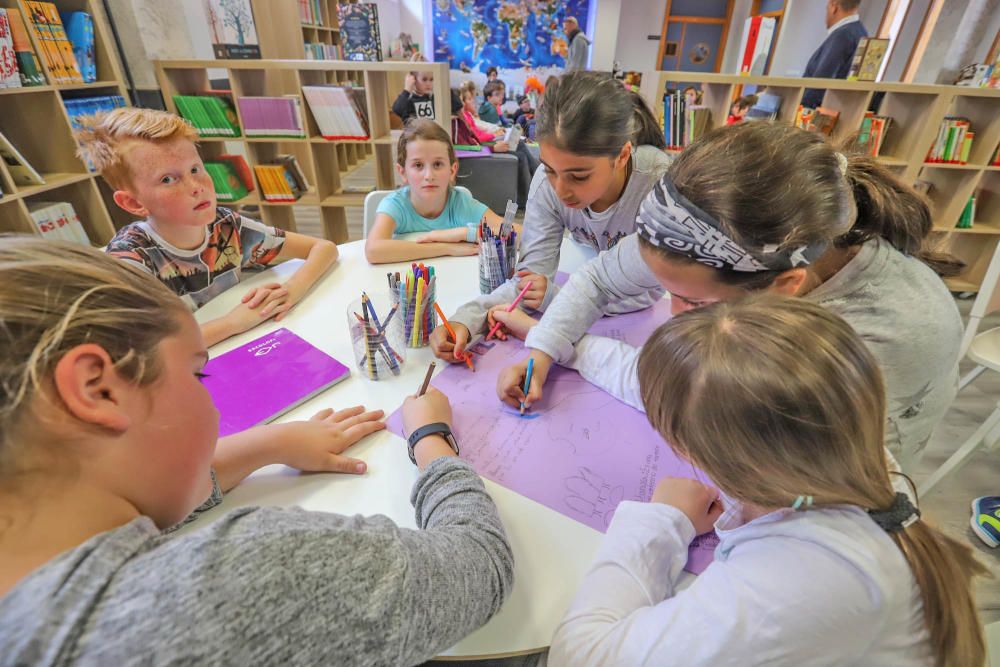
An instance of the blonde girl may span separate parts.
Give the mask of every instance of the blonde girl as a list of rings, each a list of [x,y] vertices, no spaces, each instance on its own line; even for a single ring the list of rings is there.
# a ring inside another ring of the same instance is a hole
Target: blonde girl
[[[882,366],[889,398],[886,444],[906,471],[912,468],[955,394],[962,324],[955,303],[938,274],[954,273],[955,261],[927,247],[932,223],[928,202],[867,155],[843,155],[816,134],[784,125],[758,122],[727,127],[711,132],[683,152],[645,200],[637,222],[637,233],[576,272],[526,339],[536,361],[527,404],[538,401],[551,363],[573,364],[586,378],[638,408],[636,371],[637,348],[583,334],[613,304],[640,297],[658,298],[667,290],[675,313],[760,290],[804,297],[842,316],[856,329]],[[501,399],[518,406],[521,400],[525,362],[503,371],[497,385]]]
[[[489,308],[510,302],[529,281],[533,284],[523,303],[533,309],[544,310],[559,290],[553,282],[558,264],[563,236],[568,230],[573,240],[595,253],[611,248],[635,230],[635,217],[643,198],[669,165],[669,158],[663,152],[664,140],[657,121],[642,98],[609,77],[591,72],[572,72],[549,81],[539,110],[536,134],[543,168],[536,170],[528,192],[524,226],[516,278],[465,305],[450,318],[459,341],[451,341],[444,326],[432,333],[431,344],[438,357],[453,363],[463,360],[465,347],[473,333],[483,332]],[[647,295],[613,304],[608,312],[627,312],[648,306],[652,301]]]
[[[477,226],[483,218],[492,226],[497,227],[503,220],[468,194],[452,187],[458,166],[449,134],[432,120],[415,120],[407,124],[398,141],[397,171],[406,184],[384,199],[378,206],[373,226],[369,231],[365,246],[366,257],[370,263],[389,263],[449,255],[456,256],[476,254]],[[428,232],[415,240],[400,240],[395,236],[415,232]]]
[[[548,665],[654,665],[658,667],[724,665],[808,667],[824,665],[982,667],[985,656],[983,636],[970,588],[970,577],[987,573],[968,548],[928,525],[905,495],[892,490],[883,447],[886,401],[879,364],[849,324],[829,310],[806,300],[764,294],[683,313],[658,329],[644,347],[638,365],[641,396],[650,422],[676,452],[718,484],[718,491],[693,480],[663,479],[648,503],[625,501],[618,507],[595,562],[553,639]],[[714,527],[720,539],[715,561],[687,588],[678,592],[676,585],[692,538]]]
[[[63,242],[7,237],[0,239],[0,501],[0,653],[6,665],[134,664],[140,655],[162,664],[331,664],[421,664],[485,622],[499,608],[512,583],[512,557],[496,509],[478,477],[439,434],[425,437],[413,444],[420,473],[411,492],[420,531],[399,528],[383,517],[362,518],[279,508],[243,507],[182,535],[162,532],[202,507],[219,503],[222,493],[211,471],[219,417],[200,379],[207,356],[199,328],[181,300],[156,279],[98,251]],[[406,432],[430,423],[450,423],[451,410],[443,394],[432,392],[403,404]],[[331,415],[327,427],[342,449],[382,426],[371,417],[344,410]],[[253,456],[243,456],[244,475],[254,468]]]

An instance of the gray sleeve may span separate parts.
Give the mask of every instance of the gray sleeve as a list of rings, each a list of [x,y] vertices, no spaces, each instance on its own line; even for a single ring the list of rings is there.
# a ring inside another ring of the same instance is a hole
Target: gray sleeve
[[[548,309],[538,325],[529,332],[525,342],[526,346],[542,351],[551,356],[557,363],[564,364],[572,357],[574,345],[603,314],[616,310],[613,305],[620,305],[630,300],[649,305],[663,296],[664,291],[640,255],[638,238],[634,233],[627,236],[613,248],[601,253],[579,270],[575,272]]]
[[[525,221],[522,232],[517,270],[528,270],[547,277],[547,289],[542,306],[543,311],[559,291],[554,281],[560,258],[560,250],[566,225],[561,215],[563,208],[549,184],[544,171],[544,165],[536,170],[529,191],[526,208]],[[486,314],[492,306],[512,302],[518,293],[517,284],[519,280],[516,276],[489,294],[480,296],[460,307],[450,319],[466,326],[473,335],[483,330],[486,322]]]
[[[134,568],[128,588],[134,595],[159,598],[160,613],[180,619],[168,634],[188,634],[206,640],[202,646],[163,647],[163,662],[171,662],[173,650],[188,651],[187,658],[225,655],[230,663],[415,665],[424,662],[475,630],[499,610],[513,584],[513,557],[496,509],[482,482],[467,463],[451,457],[436,460],[418,477],[411,494],[419,530],[402,529],[383,516],[353,517],[283,508],[242,508],[193,533],[162,537],[168,542],[148,555],[157,558],[156,568]],[[129,601],[118,599],[108,612],[124,624]],[[150,650],[158,650],[153,632]]]
[[[637,363],[641,349],[611,338],[587,334],[580,339],[576,345],[572,356],[566,365],[575,370],[590,383],[602,389],[624,403],[644,412],[637,375]]]

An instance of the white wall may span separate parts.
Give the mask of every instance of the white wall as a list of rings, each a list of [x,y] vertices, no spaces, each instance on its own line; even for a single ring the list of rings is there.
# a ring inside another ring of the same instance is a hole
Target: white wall
[[[633,3],[626,0],[598,0],[596,7],[591,8],[590,32],[593,42],[590,51],[590,68],[594,70],[611,71],[617,58],[617,47],[620,31],[620,17],[625,4],[629,4],[629,13],[631,13]]]
[[[665,2],[650,0],[623,0],[628,3],[627,11],[620,17],[614,50],[614,59],[624,71],[649,71],[658,68],[657,58],[659,47],[659,40],[664,16]],[[599,0],[599,7],[606,0]],[[749,5],[750,0],[745,0]],[[655,35],[654,39],[648,38]]]
[[[733,74],[738,73],[740,58],[739,49],[746,20],[750,15],[752,0],[735,0],[724,53],[722,66],[719,72]]]

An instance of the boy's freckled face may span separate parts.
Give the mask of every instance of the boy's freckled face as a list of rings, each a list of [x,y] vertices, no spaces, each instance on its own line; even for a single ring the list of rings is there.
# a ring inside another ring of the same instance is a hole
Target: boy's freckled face
[[[192,226],[205,226],[215,219],[217,201],[212,181],[205,169],[194,142],[180,138],[168,142],[156,143],[137,140],[124,156],[131,175],[131,191],[135,198],[147,211],[147,216],[160,224]]]

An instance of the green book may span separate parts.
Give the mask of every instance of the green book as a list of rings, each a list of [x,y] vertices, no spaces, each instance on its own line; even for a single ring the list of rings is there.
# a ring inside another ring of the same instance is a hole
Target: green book
[[[214,162],[210,161],[205,163],[206,170],[212,179],[218,201],[233,202],[247,196],[248,191],[238,176],[235,169],[231,163],[226,161]]]
[[[973,227],[976,203],[975,196],[971,196],[969,200],[964,208],[957,224],[955,228],[962,229],[969,229]]]
[[[238,121],[235,114],[222,98],[211,96],[205,96],[199,98],[203,106],[212,120],[213,124],[221,136],[240,136],[241,133]]]

